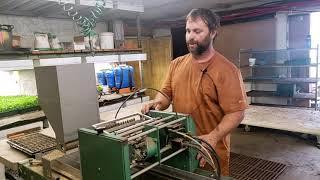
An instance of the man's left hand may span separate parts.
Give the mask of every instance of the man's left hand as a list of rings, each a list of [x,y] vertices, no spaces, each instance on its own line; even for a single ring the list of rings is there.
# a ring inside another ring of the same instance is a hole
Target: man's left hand
[[[213,149],[215,149],[217,142],[216,138],[210,133],[205,135],[199,136],[197,137],[207,142],[211,145]],[[201,156],[203,155],[199,154],[198,153],[197,158],[200,162],[199,164],[202,169],[205,166],[206,162],[206,160]]]

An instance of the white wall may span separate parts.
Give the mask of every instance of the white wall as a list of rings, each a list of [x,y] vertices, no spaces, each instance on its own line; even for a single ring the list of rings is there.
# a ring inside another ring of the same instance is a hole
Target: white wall
[[[0,71],[0,84],[1,82],[0,89],[0,96],[11,95],[19,95],[20,93],[20,87],[18,81],[19,83],[19,76],[17,71],[12,71],[8,72],[4,71]]]
[[[34,70],[21,70],[20,72],[19,70],[19,75],[20,79],[19,80],[20,90],[20,94],[23,95],[37,95],[37,90],[36,85],[35,74]]]
[[[37,95],[36,83],[35,78],[34,70],[20,70],[18,71],[0,71],[0,80],[1,84],[0,89],[0,96],[17,95]]]

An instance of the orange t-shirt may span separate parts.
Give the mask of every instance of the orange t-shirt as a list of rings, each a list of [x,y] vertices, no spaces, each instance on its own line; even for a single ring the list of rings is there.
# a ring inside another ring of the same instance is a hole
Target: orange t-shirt
[[[216,51],[210,61],[203,63],[199,63],[193,59],[191,54],[179,57],[172,61],[169,68],[169,72],[163,85],[161,91],[165,93],[172,99],[174,111],[191,115],[195,122],[197,131],[197,135],[204,135],[209,133],[216,128],[221,121],[225,114],[231,113],[247,109],[246,95],[241,74],[237,67],[223,56]],[[230,135],[228,135],[217,143],[216,150],[221,159],[223,175],[228,175],[228,165],[230,154]]]

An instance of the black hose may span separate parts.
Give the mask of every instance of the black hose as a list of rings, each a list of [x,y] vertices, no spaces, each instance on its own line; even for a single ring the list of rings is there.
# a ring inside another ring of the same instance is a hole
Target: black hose
[[[143,88],[141,89],[137,89],[129,96],[128,96],[120,106],[117,111],[115,115],[115,119],[116,119],[120,110],[127,101],[134,95],[138,92],[142,90],[143,89],[149,90],[153,90],[158,92],[167,98],[169,102],[171,101],[170,97],[166,94],[159,90],[152,88]],[[176,111],[175,113],[176,115],[176,119],[178,115]],[[173,107],[173,102],[171,102],[171,103]]]
[[[207,157],[206,153],[204,153],[201,149],[201,147],[194,144],[184,143],[182,144],[191,148],[193,148],[197,150],[197,152],[201,154],[203,158],[205,158],[206,161],[215,172],[217,180],[220,180],[220,176],[218,172],[219,171],[215,171],[216,169],[218,170],[211,162],[209,159],[209,157]]]
[[[207,148],[210,152],[212,156],[213,156],[217,163],[217,170],[219,177],[220,180],[221,172],[221,168],[219,160],[219,156],[218,155],[212,146],[206,141],[195,136],[193,136],[191,137],[199,141],[207,146]]]
[[[195,136],[193,136],[183,133],[184,134],[189,137],[197,141],[201,141],[200,142],[205,145],[204,148],[209,151],[211,156],[213,156],[216,162],[217,168],[217,180],[220,180],[221,176],[221,168],[219,160],[219,157],[211,145],[206,141],[199,138]],[[169,131],[174,133],[179,134],[178,132],[173,130],[169,130]],[[194,144],[195,145],[199,146],[200,145]],[[205,147],[206,146],[208,147]]]
[[[120,110],[127,101],[134,95],[139,91],[142,89],[136,89],[134,92],[125,99],[118,109],[115,115],[115,119],[116,119],[118,114]]]

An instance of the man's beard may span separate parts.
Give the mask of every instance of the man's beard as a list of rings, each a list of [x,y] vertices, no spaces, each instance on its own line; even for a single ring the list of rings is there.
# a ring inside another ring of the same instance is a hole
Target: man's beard
[[[190,53],[194,55],[199,56],[203,54],[206,50],[208,50],[209,47],[211,42],[210,35],[208,35],[204,40],[203,42],[198,42],[191,40],[187,42],[187,46]],[[193,50],[190,46],[190,44],[196,44],[196,48],[194,49]]]

